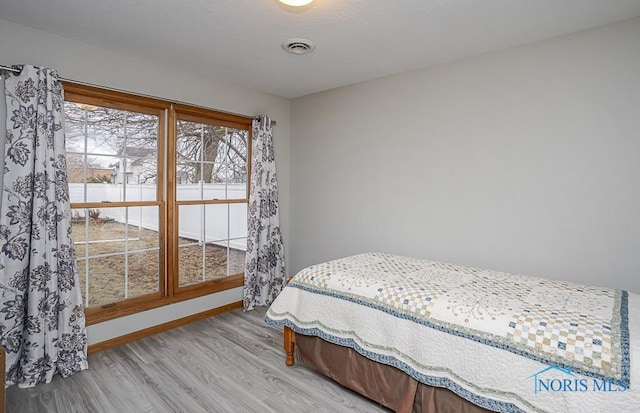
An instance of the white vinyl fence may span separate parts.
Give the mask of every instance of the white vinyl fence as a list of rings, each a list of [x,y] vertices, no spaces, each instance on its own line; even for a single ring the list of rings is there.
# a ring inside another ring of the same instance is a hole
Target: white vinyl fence
[[[179,236],[194,242],[208,242],[226,246],[228,240],[230,248],[246,250],[247,218],[247,205],[243,203],[238,204],[188,205],[179,207]],[[71,203],[90,202],[105,202],[105,208],[99,208],[101,218],[111,218],[118,222],[125,223],[158,232],[159,210],[156,206],[145,207],[107,208],[108,202],[133,201],[150,201],[156,199],[156,186],[144,184],[126,184],[126,191],[122,184],[95,183],[86,184],[86,199],[85,199],[85,183],[69,183]],[[179,185],[177,191],[177,200],[218,199],[240,199],[246,196],[246,186],[242,184],[201,184]],[[84,217],[85,211],[81,209],[74,209],[72,214]]]

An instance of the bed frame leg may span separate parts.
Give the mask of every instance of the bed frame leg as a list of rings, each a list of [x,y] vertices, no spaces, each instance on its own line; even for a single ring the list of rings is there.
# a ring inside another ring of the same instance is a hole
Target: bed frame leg
[[[284,327],[284,349],[286,353],[286,362],[285,360],[287,366],[294,366],[295,337],[295,332],[288,327]]]

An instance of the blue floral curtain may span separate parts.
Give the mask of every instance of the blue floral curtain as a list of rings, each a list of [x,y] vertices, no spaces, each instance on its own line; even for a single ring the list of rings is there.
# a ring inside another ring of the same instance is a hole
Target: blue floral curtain
[[[286,274],[284,256],[284,249],[279,221],[278,193],[273,142],[273,132],[270,116],[262,115],[252,121],[252,145],[251,182],[248,212],[248,233],[243,298],[243,304],[244,310],[250,310],[257,306],[265,306],[271,303],[284,287]]]
[[[49,382],[57,372],[66,377],[87,368],[87,342],[84,317],[70,224],[71,215],[65,158],[63,120],[63,88],[54,70],[24,65],[17,76],[6,72],[5,89],[7,108],[4,176],[0,214],[0,338],[7,354],[6,374],[8,386],[32,387],[41,382]]]

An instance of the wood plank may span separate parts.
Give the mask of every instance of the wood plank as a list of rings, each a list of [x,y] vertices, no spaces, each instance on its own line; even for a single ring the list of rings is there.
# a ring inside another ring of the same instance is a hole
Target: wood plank
[[[233,303],[171,321],[141,330],[98,343],[89,346],[88,353],[90,354],[112,348],[155,334],[188,324],[205,318],[214,316],[218,314],[238,308],[242,307],[242,302],[238,301]]]
[[[89,356],[89,370],[65,379],[58,376],[49,384],[30,389],[20,389],[14,386],[7,390],[7,411],[18,413],[27,412],[102,412],[125,411],[148,412],[279,412],[389,412],[377,404],[350,391],[301,364],[291,367],[285,366],[282,329],[267,325],[263,320],[265,308],[247,312],[236,309]]]

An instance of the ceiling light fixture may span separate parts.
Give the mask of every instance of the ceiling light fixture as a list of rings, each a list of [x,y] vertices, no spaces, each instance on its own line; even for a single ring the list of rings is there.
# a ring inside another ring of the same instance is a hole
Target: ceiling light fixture
[[[294,7],[298,7],[305,6],[313,2],[313,0],[277,0],[284,4],[290,6]]]

